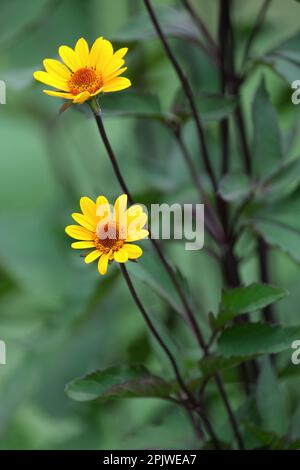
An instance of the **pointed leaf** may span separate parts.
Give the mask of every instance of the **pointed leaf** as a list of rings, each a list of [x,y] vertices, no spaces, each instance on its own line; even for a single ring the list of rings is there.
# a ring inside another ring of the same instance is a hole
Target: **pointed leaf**
[[[65,391],[68,397],[74,400],[82,402],[98,400],[102,400],[110,398],[125,398],[148,397],[168,397],[171,392],[171,386],[160,378],[151,374],[142,366],[131,366],[123,365],[121,366],[111,367],[104,370],[99,370],[80,378],[74,380],[67,384]]]

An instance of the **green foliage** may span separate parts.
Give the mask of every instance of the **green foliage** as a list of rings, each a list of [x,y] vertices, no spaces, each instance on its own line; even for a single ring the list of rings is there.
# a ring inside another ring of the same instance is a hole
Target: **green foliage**
[[[101,194],[114,198],[121,193],[89,110],[83,106],[65,106],[62,100],[44,95],[41,84],[34,83],[32,72],[40,68],[44,57],[56,57],[59,44],[73,45],[81,35],[91,43],[98,35],[113,40],[115,48],[129,46],[126,75],[132,80],[132,89],[101,95],[100,102],[107,132],[123,175],[135,199],[143,204],[201,202],[172,131],[180,129],[198,178],[215,215],[220,233],[222,224],[228,228],[227,236],[219,244],[206,231],[204,248],[201,252],[186,251],[180,240],[160,242],[207,342],[211,339],[208,356],[202,353],[186,317],[186,309],[147,240],[140,243],[145,253],[137,263],[127,263],[129,274],[152,320],[175,357],[184,380],[196,397],[201,397],[223,449],[237,449],[237,443],[214,380],[216,372],[221,377],[247,449],[300,449],[299,366],[291,364],[292,342],[300,339],[299,313],[300,293],[299,267],[300,257],[300,173],[299,108],[291,103],[291,81],[300,79],[299,2],[272,2],[243,66],[240,60],[258,14],[257,2],[246,1],[242,9],[233,1],[234,64],[238,77],[227,74],[230,84],[221,93],[219,57],[181,3],[169,0],[152,2],[170,46],[191,85],[217,184],[217,192],[213,189],[203,161],[192,113],[179,81],[141,1],[132,0],[113,1],[3,0],[1,4],[0,77],[7,84],[7,104],[0,107],[1,168],[0,179],[0,217],[1,229],[0,262],[0,338],[7,344],[7,365],[0,365],[0,449],[131,449],[135,448],[214,449],[214,444],[208,435],[199,443],[184,410],[173,400],[183,398],[169,363],[141,317],[116,266],[110,266],[108,277],[99,277],[96,266],[86,266],[79,251],[73,253],[63,228],[71,222],[70,214],[77,211],[79,198],[84,195],[94,198]],[[218,13],[207,1],[191,1],[214,39]],[[244,137],[249,148],[253,172],[249,175],[244,166],[243,137],[236,126],[239,106],[244,117]],[[237,260],[238,286],[236,280],[225,279],[224,259],[231,249]],[[228,168],[223,170],[222,126],[227,118],[229,123]],[[252,379],[249,396],[244,394],[243,374],[255,367],[257,377]],[[257,252],[258,240],[266,242],[267,277],[262,274],[264,265]],[[271,312],[275,324],[260,322]],[[206,221],[212,223],[206,210]]]
[[[99,401],[111,398],[126,398],[149,397],[168,398],[173,388],[160,378],[149,373],[145,367],[141,366],[130,366],[124,365],[117,367],[113,367],[103,370],[94,372],[71,382],[67,385],[65,390],[67,395],[74,400],[82,402],[98,400]]]
[[[292,326],[272,325],[260,323],[247,323],[249,324],[236,325],[230,328],[225,329],[218,341],[217,354],[227,357],[260,354],[272,354],[290,350],[292,342],[300,337],[300,326]]]
[[[253,165],[257,174],[264,175],[274,169],[274,165],[279,165],[282,157],[280,136],[275,109],[270,102],[264,81],[262,81],[259,86],[256,93],[253,104],[253,124],[254,128],[253,143]]]
[[[220,306],[220,310],[218,315],[214,322],[216,329],[221,327],[234,318],[239,315],[252,312],[263,308],[281,299],[288,294],[285,290],[265,284],[259,284],[255,283],[245,287],[240,287],[230,290],[224,291],[222,295]]]

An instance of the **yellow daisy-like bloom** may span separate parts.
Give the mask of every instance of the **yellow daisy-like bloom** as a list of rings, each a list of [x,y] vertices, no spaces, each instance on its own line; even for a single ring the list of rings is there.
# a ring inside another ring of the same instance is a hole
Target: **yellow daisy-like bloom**
[[[64,63],[53,59],[44,59],[43,64],[46,71],[36,71],[33,75],[36,80],[55,88],[60,91],[43,90],[45,94],[71,100],[75,103],[81,104],[102,92],[115,92],[130,87],[131,83],[129,79],[119,76],[128,69],[123,66],[125,61],[123,59],[129,48],[122,48],[114,52],[111,42],[100,37],[95,41],[90,50],[87,42],[84,38],[80,38],[77,42],[74,50],[67,46],[63,45],[59,47],[59,55]]]
[[[99,196],[95,202],[87,197],[80,198],[80,206],[82,213],[73,213],[72,217],[80,225],[71,225],[66,227],[65,231],[71,237],[79,241],[72,243],[72,248],[77,249],[93,249],[85,257],[85,262],[90,263],[98,259],[98,270],[101,275],[106,274],[108,263],[114,260],[120,263],[124,263],[129,260],[134,260],[138,258],[142,255],[142,250],[139,246],[132,243],[141,239],[146,238],[149,234],[148,230],[143,228],[147,222],[147,215],[143,210],[142,206],[135,204],[127,209],[127,195],[123,194],[117,198],[113,207],[111,207],[107,199],[103,196]]]

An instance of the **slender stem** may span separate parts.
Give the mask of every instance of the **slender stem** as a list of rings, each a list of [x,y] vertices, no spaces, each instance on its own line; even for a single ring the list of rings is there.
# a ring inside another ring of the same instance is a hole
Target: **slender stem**
[[[185,296],[184,291],[178,279],[176,274],[166,258],[157,240],[151,238],[151,232],[150,234],[150,240],[172,282],[185,309],[186,317],[201,347],[205,350],[206,347],[204,339],[199,327],[193,315],[193,313]],[[114,153],[106,133],[103,123],[100,111],[95,110],[95,107],[92,107],[99,131],[118,180],[121,187],[128,196],[129,203],[134,205],[134,200],[123,177]]]
[[[229,0],[220,0],[219,5],[219,37],[220,59],[220,90],[223,95],[226,91],[227,80],[228,72],[228,65],[227,61],[228,55],[228,44],[230,23],[229,18]],[[228,118],[226,118],[221,120],[220,125],[220,129],[222,144],[222,173],[223,175],[227,173],[229,168],[229,135]]]
[[[150,234],[150,240],[155,250],[172,282],[185,310],[186,317],[197,340],[199,345],[202,349],[206,357],[208,354],[208,349],[201,331],[187,300],[183,289],[180,282],[177,277],[176,274],[166,258],[158,242],[154,239],[152,239]],[[118,163],[115,156],[106,133],[103,123],[100,110],[98,104],[95,102],[90,102],[91,106],[97,125],[105,147],[120,185],[124,191],[128,196],[129,201],[132,205],[134,202],[119,168]],[[232,419],[235,420],[233,412],[228,416],[233,427]],[[240,434],[236,436],[238,443],[241,439]],[[238,427],[237,423],[235,423],[234,430],[239,428]],[[216,382],[218,389],[220,385]]]
[[[264,241],[263,239],[259,238],[258,241],[259,266],[260,268],[260,277],[262,282],[269,283],[270,281],[268,262],[268,246]],[[271,304],[263,309],[263,315],[266,322],[270,323],[274,323],[274,312]]]
[[[203,188],[195,166],[187,147],[184,141],[181,133],[181,129],[173,129],[173,134],[176,140],[181,151],[183,157],[188,168],[191,179],[198,193],[199,201],[202,201],[204,203],[206,212],[205,220],[205,224],[208,231],[217,242],[222,245],[224,242],[224,233],[222,228],[217,218],[209,200]]]
[[[190,0],[182,0],[182,2],[185,8],[189,14],[202,35],[206,38],[210,50],[207,51],[212,53],[216,62],[218,63],[219,59],[219,51],[218,46],[215,41],[213,37],[206,26],[201,17],[196,10]]]
[[[182,85],[185,94],[189,102],[196,126],[198,134],[200,151],[202,156],[205,168],[210,178],[214,190],[217,191],[217,183],[209,158],[205,137],[200,118],[195,101],[192,89],[188,79],[182,69],[171,49],[169,45],[162,29],[159,23],[149,0],[144,0],[145,5],[151,19],[154,27],[163,45],[167,55]]]
[[[147,325],[152,334],[156,339],[168,358],[173,369],[174,373],[183,393],[188,399],[193,408],[197,410],[204,422],[205,426],[217,449],[220,448],[217,438],[205,413],[199,407],[194,397],[186,385],[181,375],[176,361],[173,355],[159,333],[156,329],[140,299],[135,289],[128,272],[124,264],[120,264],[121,270],[122,273],[132,297],[135,302]],[[192,410],[187,408],[189,416],[190,416],[195,427],[196,424],[193,417]],[[199,435],[199,427],[196,425],[197,434]]]
[[[240,433],[237,423],[229,402],[228,397],[225,391],[225,389],[219,374],[217,372],[214,377],[221,395],[223,399],[226,409],[230,419],[231,424],[239,446],[240,450],[243,450],[244,448],[243,440]]]
[[[244,67],[245,66],[250,54],[250,52],[256,37],[260,31],[262,26],[268,9],[270,5],[272,0],[264,0],[264,1],[259,12],[255,23],[247,42],[245,47],[243,56],[242,61],[242,67]]]
[[[249,148],[247,143],[247,139],[244,120],[241,105],[239,105],[236,109],[234,115],[235,117],[236,127],[238,131],[239,138],[242,151],[242,153],[244,160],[244,164],[245,170],[248,175],[251,175],[252,171],[252,167],[251,156]]]

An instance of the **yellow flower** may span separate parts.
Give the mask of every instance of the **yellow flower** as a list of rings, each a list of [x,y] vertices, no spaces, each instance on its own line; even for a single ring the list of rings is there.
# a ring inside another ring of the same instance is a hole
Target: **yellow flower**
[[[77,42],[74,50],[67,46],[63,45],[59,47],[59,55],[64,63],[53,59],[44,59],[43,64],[46,71],[37,71],[33,74],[35,79],[47,85],[55,88],[60,91],[43,90],[47,95],[73,100],[73,103],[77,103],[81,104],[102,92],[112,92],[121,90],[131,86],[130,79],[119,76],[128,69],[123,66],[125,61],[123,59],[128,50],[127,48],[122,48],[114,52],[111,42],[100,37],[95,41],[90,50],[85,38],[80,38]]]
[[[117,198],[113,207],[110,206],[108,201],[103,195],[97,198],[96,203],[87,197],[80,198],[80,206],[82,213],[73,213],[72,217],[80,225],[71,225],[66,227],[65,231],[71,237],[79,241],[72,243],[72,248],[77,249],[94,249],[85,256],[85,262],[90,263],[98,259],[98,270],[101,275],[106,274],[108,263],[114,260],[120,263],[139,258],[142,254],[142,250],[139,246],[132,243],[148,236],[149,232],[143,228],[147,222],[147,214],[143,212],[142,206],[136,204],[127,209],[127,195],[123,194]]]

